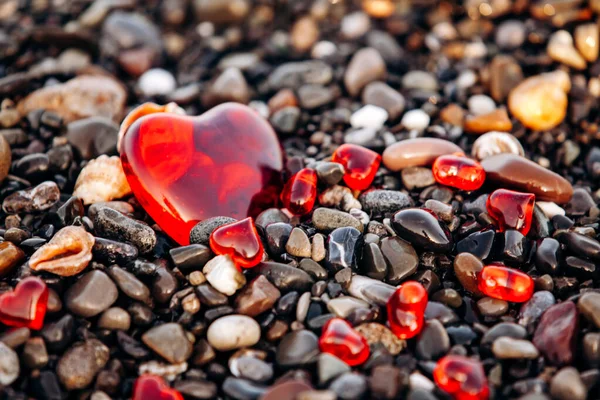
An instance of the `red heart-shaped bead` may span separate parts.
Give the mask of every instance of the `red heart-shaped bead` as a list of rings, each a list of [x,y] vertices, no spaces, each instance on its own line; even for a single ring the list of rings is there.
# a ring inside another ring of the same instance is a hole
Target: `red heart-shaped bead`
[[[210,236],[210,246],[215,254],[231,256],[235,264],[240,267],[249,268],[256,266],[261,261],[263,254],[263,246],[252,218],[249,217],[245,219],[221,226],[213,231]]]
[[[45,314],[46,312],[49,293],[45,282],[36,277],[28,277],[19,282],[13,291],[6,292],[0,295],[0,322],[8,326],[21,327],[27,327],[31,329],[38,330],[42,328]]]
[[[319,346],[322,352],[332,354],[351,366],[355,366],[363,364],[369,357],[370,353],[370,348],[366,339],[353,329],[351,325],[346,321],[340,318],[333,318],[326,323],[322,329],[322,333],[319,339]]]
[[[169,387],[161,377],[150,375],[141,375],[136,381],[134,387],[132,400],[183,400],[182,395],[176,390]]]
[[[180,244],[189,244],[189,231],[198,221],[217,216],[227,216],[239,219],[256,215],[266,208],[277,206],[282,184],[283,155],[278,139],[270,125],[252,109],[240,104],[227,103],[220,105],[197,117],[161,112],[161,108],[155,105],[143,105],[134,110],[124,123],[127,127],[120,144],[123,167],[132,190],[141,205],[163,230]]]

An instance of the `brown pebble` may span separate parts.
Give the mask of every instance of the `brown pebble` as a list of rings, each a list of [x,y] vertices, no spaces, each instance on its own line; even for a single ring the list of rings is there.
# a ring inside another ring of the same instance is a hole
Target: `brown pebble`
[[[58,231],[52,239],[46,244],[37,250],[30,258],[29,263],[32,270],[39,271],[46,271],[61,276],[72,276],[77,274],[84,270],[92,259],[92,250],[95,240],[93,236],[82,227],[78,226],[67,226]]]
[[[11,159],[12,159],[10,146],[8,142],[4,137],[5,136],[0,135],[0,182],[4,180],[7,176],[11,165]]]
[[[298,101],[294,93],[291,89],[285,88],[277,92],[268,102],[268,104],[271,115],[280,110],[286,107],[298,107]]]
[[[0,243],[0,277],[5,276],[11,273],[25,258],[25,253],[17,246],[10,242],[6,241]]]
[[[482,295],[477,286],[477,273],[483,269],[483,263],[475,256],[469,253],[460,253],[455,258],[453,263],[455,275],[465,290],[478,295]]]
[[[523,81],[510,92],[508,99],[508,106],[511,114],[527,127],[534,130],[547,130],[553,128],[562,122],[566,116],[568,101],[567,94],[571,86],[569,76],[563,71],[556,71],[531,77]]]
[[[504,102],[512,89],[518,85],[523,79],[523,73],[521,67],[514,59],[515,58],[505,55],[498,55],[493,58],[489,66],[489,88],[492,98],[497,102]]]
[[[28,213],[45,210],[53,206],[60,199],[60,191],[56,183],[51,181],[45,181],[32,188],[18,191],[6,197],[2,204],[3,211],[9,214]]]
[[[291,29],[290,36],[290,40],[293,47],[298,53],[303,53],[311,49],[318,39],[320,34],[318,25],[312,17],[308,16],[304,16],[295,22]]]
[[[496,299],[488,297],[485,297],[477,301],[477,306],[480,312],[483,316],[498,317],[504,315],[508,310],[508,304],[505,300]]]
[[[512,130],[512,124],[506,110],[504,108],[500,108],[489,113],[481,115],[467,117],[467,118],[464,124],[464,128],[466,132],[477,134],[482,134],[491,131],[496,131],[507,132]]]
[[[436,158],[444,154],[463,153],[462,149],[454,143],[446,140],[434,138],[415,138],[401,141],[393,144],[385,149],[383,153],[383,163],[390,171],[398,171],[407,167],[420,166],[427,166],[433,164]]]
[[[599,51],[599,29],[596,23],[579,24],[575,29],[574,33],[575,39],[575,45],[584,58],[589,62],[594,62],[598,59]]]
[[[363,88],[368,84],[374,81],[381,80],[385,78],[387,71],[385,63],[379,52],[373,48],[363,48],[356,52],[347,66],[344,76],[344,83],[349,94],[354,97],[359,95]]]
[[[262,400],[295,400],[298,394],[303,392],[313,390],[312,386],[305,382],[300,380],[285,380],[280,383],[276,384],[267,390],[261,397]]]
[[[465,115],[465,110],[461,107],[455,103],[451,103],[445,107],[440,111],[440,117],[443,121],[452,125],[459,126],[463,126]]]
[[[386,18],[392,15],[396,8],[395,2],[391,0],[363,0],[362,3],[363,10],[372,17],[377,18]]]
[[[272,308],[275,303],[281,296],[280,291],[272,284],[268,280],[265,276],[261,275],[245,286],[236,298],[235,303],[237,313],[248,315],[254,317]]]
[[[280,339],[287,333],[289,329],[288,325],[284,322],[280,320],[276,320],[271,326],[266,333],[266,337],[268,341],[276,341]]]
[[[536,195],[536,200],[549,201],[555,202],[561,204],[567,203],[571,198],[573,194],[573,187],[568,181],[559,175],[523,157],[517,155],[505,153],[489,157],[481,161],[482,166],[486,172],[486,180],[494,184],[499,187],[512,189],[520,191],[532,193]]]

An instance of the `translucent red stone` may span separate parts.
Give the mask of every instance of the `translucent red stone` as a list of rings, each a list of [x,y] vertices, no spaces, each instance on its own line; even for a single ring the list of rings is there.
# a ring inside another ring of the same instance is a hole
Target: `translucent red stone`
[[[489,215],[497,221],[499,231],[502,232],[508,229],[514,229],[526,236],[529,231],[531,226],[535,201],[535,195],[530,193],[525,193],[504,189],[497,189],[488,197],[486,205]]]
[[[314,206],[317,194],[317,175],[315,171],[308,168],[304,168],[292,176],[285,185],[281,197],[282,205],[295,215],[305,215],[311,212]]]
[[[390,328],[395,335],[402,339],[409,339],[419,334],[423,327],[424,323],[424,315],[428,300],[428,295],[426,289],[419,283],[415,281],[408,281],[399,286],[388,300],[387,305],[387,315]]]
[[[344,144],[337,148],[332,157],[332,161],[342,164],[345,169],[345,173],[343,179],[347,186],[354,190],[364,190],[368,188],[373,181],[381,162],[381,156],[377,153],[362,146],[351,144]]]
[[[42,328],[47,307],[49,293],[45,282],[36,277],[27,277],[18,283],[13,291],[6,292],[0,295],[0,322],[7,326],[18,327],[26,327],[31,329],[38,330]]]
[[[161,377],[152,375],[143,375],[136,379],[134,387],[132,400],[183,400],[183,396],[176,390],[169,387]]]
[[[437,182],[443,185],[449,186],[466,191],[470,191],[479,189],[485,181],[485,172],[482,166],[476,161],[461,155],[453,154],[455,155],[444,155],[437,158],[432,167],[433,176]]]
[[[250,268],[255,266],[261,261],[263,254],[263,246],[252,218],[248,217],[243,220],[224,225],[214,230],[210,236],[210,247],[215,254],[221,255],[230,255],[237,266],[245,268]]]
[[[463,356],[455,355],[449,355],[440,359],[437,363],[433,373],[434,380],[438,387],[452,396],[454,400],[487,400],[489,397],[489,388],[485,372],[480,362]]]
[[[524,272],[501,265],[487,265],[477,275],[478,288],[481,292],[490,297],[511,302],[519,303],[528,301],[532,297],[534,290],[534,282],[532,278]]]
[[[369,346],[365,338],[356,332],[348,322],[340,318],[333,318],[324,325],[319,341],[319,346],[322,352],[331,354],[339,358],[349,365],[354,366],[361,365],[369,358],[370,352]]]
[[[244,105],[228,103],[220,105],[197,117],[184,116],[172,113],[154,112],[156,107],[144,105],[139,108],[149,107],[147,112],[133,110],[134,116],[142,116],[134,121],[126,120],[131,124],[124,134],[121,144],[121,158],[126,176],[135,196],[147,212],[165,232],[180,244],[189,244],[189,231],[198,221],[215,216],[228,216],[238,219],[256,215],[266,208],[278,205],[281,188],[281,174],[283,163],[281,147],[271,126],[253,110]]]

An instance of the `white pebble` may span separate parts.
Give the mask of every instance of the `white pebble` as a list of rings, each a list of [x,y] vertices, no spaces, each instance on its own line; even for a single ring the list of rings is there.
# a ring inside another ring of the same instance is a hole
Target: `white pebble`
[[[366,105],[353,113],[350,118],[350,123],[352,127],[357,128],[367,128],[380,129],[388,119],[388,114],[386,110],[380,107],[374,106],[376,105]]]
[[[243,315],[228,315],[215,320],[209,327],[207,333],[207,340],[212,347],[220,351],[228,351],[240,348],[253,346],[260,340],[261,332],[259,324],[253,318]]]
[[[547,218],[551,219],[553,217],[557,215],[565,216],[565,210],[553,202],[541,201],[536,201],[536,205],[540,208]]]
[[[314,45],[311,54],[312,58],[319,59],[327,57],[333,55],[337,50],[337,46],[333,42],[327,41],[320,41]]]
[[[176,81],[173,75],[169,71],[159,68],[155,68],[147,71],[138,79],[138,86],[140,90],[144,95],[149,97],[154,96],[167,95],[176,89]]]
[[[423,375],[417,372],[413,372],[409,377],[409,382],[411,390],[420,389],[430,392],[436,387],[433,382]]]
[[[304,292],[300,297],[297,304],[296,313],[296,320],[299,322],[304,322],[308,312],[308,309],[310,305],[311,293],[309,292]]]
[[[236,267],[233,261],[229,255],[219,255],[210,260],[204,267],[202,272],[203,272],[208,282],[218,291],[228,296],[232,296],[235,292],[246,284],[246,278]]]
[[[456,78],[456,83],[457,87],[463,89],[467,89],[473,86],[477,81],[477,76],[474,71],[470,70],[466,70],[462,72],[461,72],[457,79]]]
[[[414,130],[420,132],[424,131],[429,125],[430,121],[430,116],[421,109],[409,110],[411,111],[406,112],[402,118],[401,123],[406,129],[410,130]]]
[[[347,14],[342,20],[340,24],[340,29],[342,36],[348,39],[356,39],[364,35],[369,30],[371,25],[369,16],[362,12],[352,12],[354,13]]]
[[[468,104],[469,112],[474,115],[482,115],[487,114],[492,112],[496,109],[496,105],[493,99],[488,96],[484,95],[472,95],[468,100]]]
[[[173,381],[179,375],[187,371],[188,367],[187,362],[176,364],[171,364],[153,360],[140,364],[138,371],[138,375],[149,374],[156,375],[160,376],[169,381]]]
[[[377,130],[372,128],[361,128],[363,129],[354,130],[349,132],[345,134],[344,139],[345,143],[355,144],[364,146],[375,139],[377,135]]]
[[[2,342],[0,342],[0,386],[7,386],[11,384],[18,378],[20,370],[20,366],[18,357],[16,352]]]

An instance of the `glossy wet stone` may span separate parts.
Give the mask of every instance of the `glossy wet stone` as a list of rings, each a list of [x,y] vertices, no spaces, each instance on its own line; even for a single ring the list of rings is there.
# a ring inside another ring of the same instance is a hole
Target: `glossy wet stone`
[[[111,279],[103,272],[95,270],[87,273],[68,289],[65,295],[65,304],[68,309],[75,314],[82,317],[91,317],[99,314],[110,307],[116,300],[118,296],[118,289]]]
[[[448,154],[460,153],[464,152],[460,147],[449,141],[435,138],[418,138],[400,141],[387,147],[383,153],[383,163],[390,171],[398,171],[410,167],[431,165],[440,156]]]
[[[378,154],[364,147],[352,144],[344,144],[336,149],[332,156],[332,162],[336,162],[342,165],[345,171],[343,179],[347,186],[354,190],[365,190],[371,185],[381,162],[381,156]]]
[[[496,238],[498,243],[498,256],[505,264],[509,265],[520,266],[528,261],[531,249],[531,243],[527,237],[526,237],[518,231],[514,230],[508,230],[502,233],[498,233]]]
[[[475,232],[456,243],[456,250],[459,254],[464,253],[468,253],[473,255],[481,260],[487,260],[492,254],[493,247],[494,243],[495,233],[493,230],[485,230],[483,231]]]
[[[417,357],[422,360],[436,360],[447,353],[450,348],[450,339],[444,327],[440,321],[436,319],[425,321],[423,329],[417,339],[415,351]]]
[[[503,189],[498,189],[490,194],[487,200],[486,206],[487,210],[491,217],[497,221],[499,231],[501,232],[507,229],[515,229],[525,235],[530,231],[531,226],[535,201],[535,195],[528,193],[524,193]]]
[[[522,360],[525,359],[536,359],[539,355],[539,351],[531,342],[527,340],[515,339],[507,337],[500,337],[493,342],[492,351],[497,359],[501,360],[506,359]]]
[[[278,345],[276,353],[276,360],[279,365],[286,367],[302,366],[313,363],[319,354],[319,339],[313,332],[306,330],[299,330],[287,334]]]
[[[567,203],[570,199],[573,193],[573,189],[570,183],[565,179],[559,175],[525,158],[512,154],[498,154],[482,160],[481,164],[486,172],[486,180],[494,185],[523,192],[535,194],[537,200],[548,201],[552,201],[560,204]]]
[[[533,294],[530,300],[523,304],[519,312],[518,319],[519,324],[526,327],[529,330],[534,327],[540,317],[545,311],[556,303],[556,299],[552,293],[546,290],[540,290]]]
[[[600,293],[590,292],[582,295],[578,302],[577,306],[579,311],[590,321],[594,323],[596,327],[600,327]]]
[[[533,293],[534,287],[533,279],[526,274],[518,270],[499,265],[487,265],[477,275],[478,287],[480,291],[489,296],[495,298],[512,302],[524,302],[530,299]]]
[[[263,276],[261,275],[249,283],[238,295],[235,301],[236,307],[236,311],[241,314],[252,316],[256,316],[272,308],[276,301],[280,298],[281,294],[278,289]]]
[[[460,253],[455,258],[453,264],[455,275],[465,290],[474,293],[480,293],[477,283],[477,276],[484,266],[480,259],[469,253]]]
[[[261,261],[263,254],[263,246],[253,221],[251,217],[219,227],[210,234],[210,246],[214,253],[220,255],[229,255],[237,266],[245,268],[250,268],[255,266]]]
[[[599,242],[593,238],[574,232],[562,232],[555,236],[560,242],[565,244],[569,250],[577,255],[595,260],[600,259],[600,242]]]
[[[363,249],[363,255],[361,263],[361,271],[366,275],[374,279],[383,280],[386,276],[388,271],[388,267],[385,259],[377,243],[366,243]]]
[[[570,301],[565,302],[551,306],[544,312],[536,329],[533,339],[535,345],[549,362],[554,365],[564,365],[571,364],[574,358],[576,347],[577,336],[579,331],[578,313],[576,305]]]
[[[317,194],[317,173],[312,169],[304,168],[290,178],[286,183],[281,194],[281,201],[286,208],[294,214],[299,215],[304,215],[310,213],[314,206]]]
[[[338,318],[334,318],[327,322],[323,328],[319,342],[319,347],[322,352],[333,354],[351,366],[356,366],[362,364],[368,359],[370,352],[366,339],[360,335],[351,327],[349,323],[342,319]]]
[[[426,289],[419,283],[414,281],[410,281],[399,286],[389,299],[386,306],[388,320],[392,332],[401,339],[408,339],[417,335],[423,327],[425,310],[428,302],[428,295]]]
[[[285,292],[293,290],[304,291],[310,290],[310,288],[314,282],[313,278],[306,272],[301,269],[289,265],[273,262],[263,262],[258,265],[256,272],[263,275],[280,290]]]
[[[191,245],[174,248],[169,251],[169,254],[173,263],[178,269],[184,273],[189,273],[201,270],[204,265],[212,258],[213,254],[209,247],[198,244],[193,244]]]
[[[388,267],[387,281],[392,285],[396,285],[403,281],[414,273],[417,269],[419,262],[418,255],[412,246],[407,242],[395,237],[381,239],[380,247],[383,257],[386,262]]]
[[[437,158],[433,164],[432,169],[435,180],[440,184],[453,187],[461,190],[470,191],[479,189],[485,181],[485,172],[479,163],[464,156],[452,155],[444,155]]]
[[[559,242],[553,238],[545,238],[538,242],[536,253],[535,253],[534,262],[537,270],[542,273],[546,273],[552,275],[556,275],[560,270],[560,262],[562,258],[562,251]]]
[[[585,400],[587,397],[587,389],[583,382],[579,373],[575,367],[565,367],[558,371],[551,380],[550,385],[550,393],[553,398],[559,400]]]
[[[28,277],[19,282],[13,291],[6,291],[0,295],[0,322],[7,326],[18,327],[27,327],[31,329],[38,330],[42,328],[47,308],[48,296],[48,289],[44,281],[36,277]]]
[[[486,400],[489,396],[489,391],[487,379],[481,363],[475,360],[466,357],[455,355],[450,355],[443,358],[438,361],[434,370],[433,375],[435,383],[443,390],[451,394],[457,400]]]
[[[290,224],[283,222],[275,222],[270,224],[264,229],[267,241],[266,246],[267,244],[268,253],[276,257],[279,257],[286,252],[285,247],[287,243],[293,228]]]
[[[336,272],[346,267],[356,268],[358,263],[363,243],[362,235],[357,229],[350,227],[343,227],[336,229],[329,234],[327,241],[328,255],[327,253],[326,261],[328,268]]]
[[[230,216],[240,219],[249,215],[254,216],[277,203],[282,157],[280,147],[271,127],[252,110],[240,105],[224,104],[199,117],[189,117],[166,113],[154,113],[136,120],[128,129],[122,143],[121,155],[124,169],[133,192],[146,210],[168,234],[182,244],[189,244],[189,231],[199,221],[214,216]],[[208,196],[200,196],[194,189],[198,183],[197,176],[203,176],[202,183]],[[161,158],[165,152],[179,154],[176,159]],[[212,123],[221,128],[214,131]],[[237,146],[230,146],[233,141]]]
[[[207,339],[212,347],[220,351],[229,351],[235,349],[246,347],[250,347],[254,345],[259,341],[261,336],[260,327],[254,319],[244,315],[229,315],[216,319],[209,327],[207,333]]]
[[[10,242],[7,241],[0,243],[0,277],[5,276],[11,273],[25,258],[25,253],[17,246]]]
[[[398,235],[420,249],[431,251],[443,252],[451,250],[453,246],[453,240],[451,235],[447,228],[440,222],[433,212],[425,209],[420,209],[412,208],[399,211],[392,217],[392,225]]]

